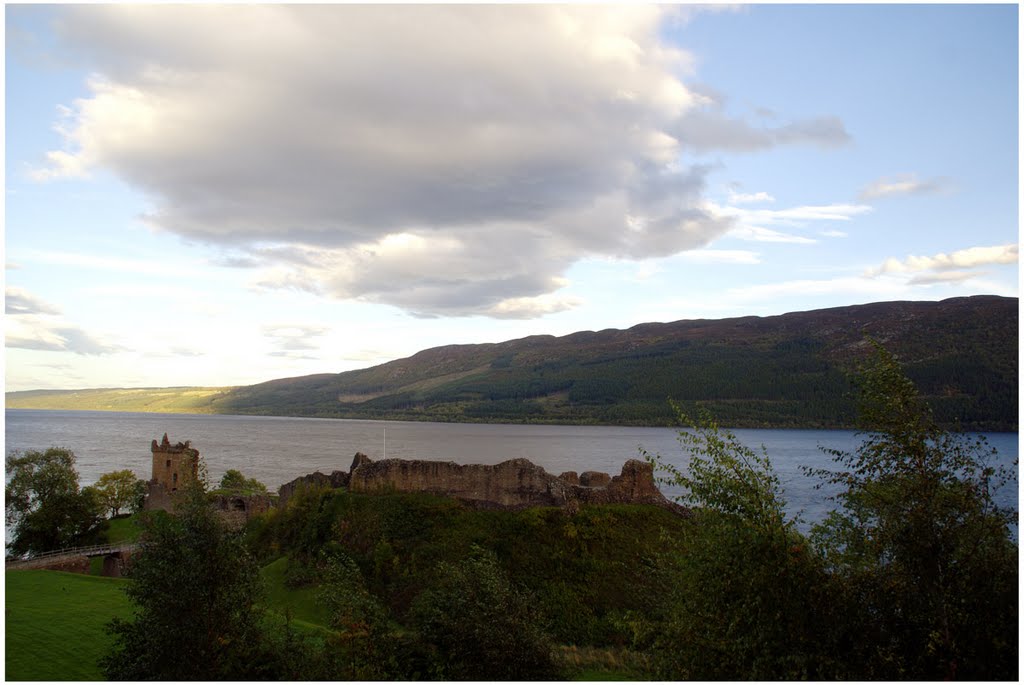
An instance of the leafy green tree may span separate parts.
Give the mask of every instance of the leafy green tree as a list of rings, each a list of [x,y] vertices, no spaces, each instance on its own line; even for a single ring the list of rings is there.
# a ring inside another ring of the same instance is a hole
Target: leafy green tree
[[[397,640],[390,630],[387,609],[368,589],[359,568],[337,543],[332,543],[320,556],[318,562],[320,582],[316,600],[327,607],[330,613],[331,627],[339,632],[333,646],[345,655],[339,670],[332,674],[334,679],[359,680],[405,679]]]
[[[129,505],[129,509],[130,513],[137,513],[143,510],[147,494],[147,482],[142,479],[137,479],[133,487],[132,496]]]
[[[138,495],[139,484],[141,480],[137,478],[134,472],[130,469],[126,469],[102,474],[93,487],[96,489],[103,505],[111,516],[118,516],[122,509],[131,509]]]
[[[219,489],[250,494],[266,493],[268,491],[266,485],[254,478],[247,478],[239,471],[235,469],[229,469],[223,475],[218,487]]]
[[[213,510],[208,505],[199,482],[190,482],[183,490],[173,516],[158,511],[145,518],[140,550],[133,556],[130,574],[132,582],[124,589],[136,607],[131,620],[115,619],[107,628],[114,638],[113,650],[100,662],[108,678],[134,680],[244,680],[268,675],[270,668],[260,653],[265,643],[260,627],[263,613],[258,606],[262,590],[257,565],[236,534],[226,531]]]
[[[997,504],[992,492],[1013,479],[1008,470],[990,465],[994,454],[983,438],[945,432],[938,427],[930,409],[892,355],[877,344],[873,361],[861,374],[859,417],[865,439],[854,452],[829,450],[841,470],[813,472],[843,489],[837,499],[842,507],[816,528],[813,534],[845,592],[845,614],[856,659],[864,665],[863,677],[893,679],[1017,679],[1018,641],[1018,552],[1010,534],[1017,512]]]
[[[75,468],[75,455],[70,449],[52,447],[43,452],[31,450],[22,454],[13,452],[6,457],[6,469],[8,479],[5,489],[5,506],[6,524],[13,526],[13,540],[7,545],[10,552],[17,555],[42,552],[89,543],[97,533],[103,509],[95,492],[89,489],[79,489],[79,476]]]
[[[492,554],[475,546],[472,556],[458,563],[440,563],[437,568],[437,582],[419,596],[413,606],[414,621],[422,639],[436,648],[435,675],[445,679],[468,680],[551,680],[560,677],[553,658],[552,643],[542,627],[543,619],[532,598],[512,584]]]
[[[646,457],[662,475],[658,480],[685,488],[681,502],[692,507],[692,527],[680,553],[662,554],[658,568],[664,595],[662,615],[643,631],[650,639],[654,664],[660,677],[671,679],[819,679],[832,677],[835,671],[829,652],[828,580],[821,564],[784,510],[781,485],[766,453],[758,453],[739,442],[732,432],[720,428],[703,409],[695,422],[673,404],[682,424],[694,427],[680,432],[680,443],[691,458],[685,471],[645,453]]]

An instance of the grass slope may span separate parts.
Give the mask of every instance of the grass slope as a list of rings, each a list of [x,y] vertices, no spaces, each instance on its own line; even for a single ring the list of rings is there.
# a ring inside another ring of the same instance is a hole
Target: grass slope
[[[6,680],[99,680],[104,678],[96,662],[110,647],[112,640],[103,627],[114,617],[128,618],[131,612],[130,604],[122,589],[127,580],[90,576],[46,570],[5,571],[5,622]]]
[[[218,412],[215,406],[216,401],[227,397],[234,388],[200,387],[178,387],[174,388],[103,389],[91,389],[60,391],[35,391],[13,392],[6,394],[6,407],[13,408],[59,410],[80,410],[134,412],[206,414]]]
[[[287,567],[287,558],[282,557],[262,567],[261,574],[266,590],[266,607],[284,616],[289,614],[293,623],[299,626],[314,626],[327,629],[330,623],[330,617],[326,609],[316,602],[316,587],[306,586],[298,588],[289,588],[285,582],[285,571]]]

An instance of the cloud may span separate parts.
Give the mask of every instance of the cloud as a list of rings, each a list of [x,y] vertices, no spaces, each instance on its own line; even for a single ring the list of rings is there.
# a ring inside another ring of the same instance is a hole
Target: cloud
[[[39,299],[22,289],[14,287],[7,287],[5,293],[5,314],[10,315],[41,314],[54,315],[60,314],[60,310],[56,307]]]
[[[970,279],[986,275],[988,273],[984,271],[946,271],[915,276],[907,282],[912,285],[927,285],[939,283],[960,283]]]
[[[330,329],[322,326],[312,325],[279,324],[264,327],[263,332],[265,336],[269,338],[276,349],[269,355],[274,356],[303,359],[314,359],[303,353],[321,349],[321,345],[317,339],[328,333]]]
[[[733,205],[740,204],[762,203],[764,202],[771,203],[775,202],[775,198],[767,192],[747,193],[742,193],[730,191],[728,197],[728,202]]]
[[[23,289],[15,287],[7,287],[5,291],[5,346],[9,348],[49,351],[66,351],[84,355],[98,355],[116,353],[124,348],[104,343],[78,327],[69,325],[63,321],[59,308],[40,299]]]
[[[915,173],[898,175],[894,177],[881,178],[871,183],[861,191],[859,198],[863,201],[895,196],[907,195],[932,194],[947,191],[952,187],[951,179],[944,177],[935,177],[919,181]]]
[[[673,133],[680,143],[700,153],[721,150],[737,152],[752,152],[788,144],[811,144],[822,147],[835,147],[845,144],[852,139],[838,117],[822,117],[797,121],[777,127],[755,127],[740,119],[727,117],[719,105],[714,104],[708,107],[690,110],[682,117]]]
[[[145,219],[154,227],[215,246],[228,255],[219,264],[260,269],[258,284],[397,306],[418,316],[531,317],[573,306],[572,298],[555,296],[570,265],[581,259],[601,257],[645,259],[703,247],[730,230],[733,219],[709,213],[702,201],[709,168],[686,160],[687,151],[758,150],[797,142],[831,146],[849,139],[839,119],[815,116],[763,129],[726,116],[716,100],[680,80],[693,72],[693,58],[661,37],[665,21],[683,21],[693,12],[655,6],[501,6],[120,5],[64,7],[57,28],[61,44],[93,67],[88,94],[67,107],[57,128],[66,143],[36,175],[42,181],[107,169],[145,193],[154,204]]]
[[[845,222],[873,210],[869,205],[837,203],[825,205],[809,205],[780,209],[752,209],[733,206],[722,206],[708,200],[704,205],[710,214],[733,223],[728,235],[741,239],[758,242],[774,242],[804,244],[817,243],[816,239],[790,232],[780,231],[767,226],[779,226],[799,228],[823,222]],[[830,229],[825,229],[818,234],[825,237],[838,237],[836,233],[843,233]]]
[[[121,347],[100,342],[88,333],[77,327],[56,325],[35,321],[30,321],[8,326],[5,343],[7,348],[15,348],[44,351],[61,351],[84,355],[100,355],[111,354],[124,350]]]
[[[873,278],[884,274],[905,273],[916,273],[932,271],[947,272],[956,269],[971,269],[992,265],[1014,264],[1018,263],[1018,244],[1006,244],[997,246],[980,246],[959,250],[948,254],[942,253],[932,256],[909,256],[902,261],[895,258],[888,258],[879,266],[866,270],[865,276]],[[965,277],[961,278],[934,276],[930,282],[941,280],[963,280],[970,277],[961,271],[959,275]],[[920,283],[926,282],[919,276],[916,281]]]

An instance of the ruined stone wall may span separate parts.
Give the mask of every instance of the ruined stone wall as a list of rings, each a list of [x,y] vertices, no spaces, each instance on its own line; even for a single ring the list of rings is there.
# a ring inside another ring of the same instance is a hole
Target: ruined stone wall
[[[276,498],[269,494],[249,495],[218,494],[212,497],[211,504],[217,512],[219,517],[229,528],[236,529],[241,528],[251,517],[264,513],[276,505]]]
[[[637,460],[627,460],[618,476],[612,477],[602,473],[586,472],[578,477],[571,471],[557,478],[526,459],[515,459],[492,465],[462,465],[451,462],[391,459],[374,461],[362,454],[357,454],[349,474],[349,489],[354,492],[424,492],[453,497],[481,504],[510,508],[522,508],[534,506],[562,506],[579,504],[642,503],[678,509],[662,495],[655,484],[651,465]]]
[[[146,494],[143,506],[144,510],[150,511],[154,510],[173,511],[174,507],[174,499],[171,492],[158,482],[150,481],[146,485]]]
[[[278,493],[280,506],[284,506],[290,498],[296,494],[300,489],[310,487],[327,487],[332,488],[347,487],[349,483],[349,474],[342,471],[334,471],[328,476],[318,471],[307,475],[302,476],[280,486]]]
[[[425,492],[512,508],[563,504],[566,500],[568,485],[525,459],[515,459],[494,465],[462,465],[450,462],[391,459],[376,462],[357,454],[357,462],[350,473],[349,489],[354,492]]]

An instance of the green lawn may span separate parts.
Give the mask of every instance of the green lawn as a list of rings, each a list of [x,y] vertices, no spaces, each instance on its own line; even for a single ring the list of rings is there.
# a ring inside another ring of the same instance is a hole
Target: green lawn
[[[44,570],[5,571],[6,602],[5,615],[6,680],[103,680],[97,661],[111,645],[112,639],[103,629],[113,617],[128,617],[131,613],[129,601],[122,591],[124,580]]]
[[[131,605],[121,589],[128,580],[44,570],[5,571],[6,662],[5,680],[103,680],[97,661],[110,647],[112,640],[103,629],[113,617],[128,618],[131,614]],[[262,569],[267,588],[267,606],[283,616],[290,609],[293,627],[301,632],[317,633],[329,630],[327,612],[315,603],[315,588],[289,589],[284,583],[285,558]],[[130,523],[129,518],[116,521]]]

